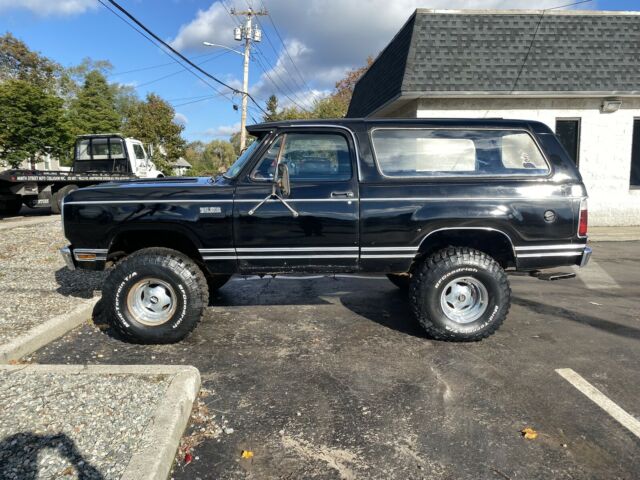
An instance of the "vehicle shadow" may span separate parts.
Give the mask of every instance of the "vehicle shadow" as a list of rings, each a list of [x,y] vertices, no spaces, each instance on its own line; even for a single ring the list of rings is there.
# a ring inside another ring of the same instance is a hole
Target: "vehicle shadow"
[[[40,435],[29,432],[21,432],[7,437],[0,441],[0,478],[5,479],[14,478],[24,480],[34,480],[39,478],[38,456],[41,451],[47,449],[55,450],[71,464],[68,475],[75,472],[79,480],[103,480],[104,476],[94,467],[85,460],[72,439],[62,432],[52,435]],[[66,475],[58,472],[55,478]]]
[[[106,277],[106,272],[95,272],[83,270],[81,271],[72,271],[65,267],[62,267],[54,273],[58,288],[55,290],[62,295],[86,299],[91,299],[96,291],[101,290],[104,281]]]
[[[528,299],[513,297],[512,300],[513,304],[521,306],[543,315],[558,316],[571,321],[592,327],[599,330],[622,337],[640,340],[640,329],[624,325],[589,315],[575,312],[564,308],[546,304]]]

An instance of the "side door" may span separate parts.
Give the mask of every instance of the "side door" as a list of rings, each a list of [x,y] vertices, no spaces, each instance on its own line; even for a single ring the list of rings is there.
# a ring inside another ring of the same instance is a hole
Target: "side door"
[[[349,132],[336,128],[307,128],[282,130],[273,137],[269,148],[237,184],[234,202],[234,236],[239,269],[245,273],[301,271],[353,271],[357,269],[359,253],[359,211],[356,148]],[[270,196],[278,163],[287,165],[290,178],[290,193],[286,197],[279,191],[280,198]]]

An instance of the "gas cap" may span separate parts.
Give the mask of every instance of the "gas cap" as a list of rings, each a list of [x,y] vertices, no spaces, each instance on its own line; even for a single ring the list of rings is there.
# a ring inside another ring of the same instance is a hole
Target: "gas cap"
[[[548,210],[544,212],[544,217],[545,221],[550,223],[555,221],[557,217],[556,213],[552,210]]]

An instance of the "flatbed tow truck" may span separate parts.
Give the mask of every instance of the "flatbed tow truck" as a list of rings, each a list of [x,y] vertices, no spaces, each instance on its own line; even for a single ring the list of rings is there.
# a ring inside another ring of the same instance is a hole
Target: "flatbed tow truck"
[[[33,208],[51,208],[52,213],[59,214],[62,200],[66,195],[80,188],[101,183],[118,182],[139,178],[160,178],[164,176],[156,167],[140,141],[117,134],[93,134],[78,137],[75,143],[73,165],[70,171],[33,170],[29,169],[10,169],[0,173],[0,216],[16,216],[23,205]]]

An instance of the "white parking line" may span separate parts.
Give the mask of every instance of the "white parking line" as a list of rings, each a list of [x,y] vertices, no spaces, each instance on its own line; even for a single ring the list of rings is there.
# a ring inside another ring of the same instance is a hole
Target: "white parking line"
[[[617,289],[621,286],[595,261],[590,261],[586,267],[582,268],[574,267],[578,278],[584,283],[587,288],[596,290],[607,289]]]
[[[556,369],[555,371],[596,404],[637,437],[640,438],[640,422],[616,404],[607,397],[599,390],[570,368],[564,368],[562,369]]]

